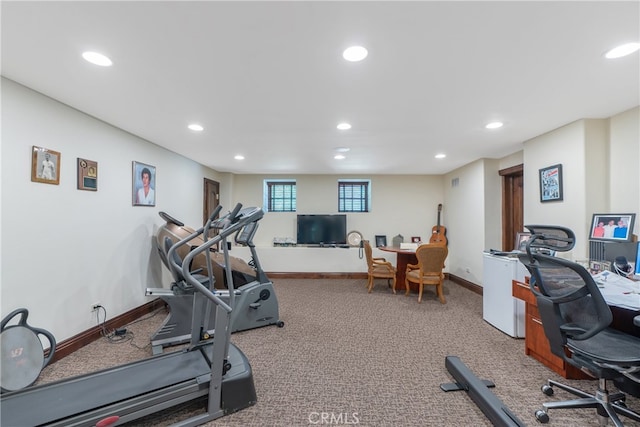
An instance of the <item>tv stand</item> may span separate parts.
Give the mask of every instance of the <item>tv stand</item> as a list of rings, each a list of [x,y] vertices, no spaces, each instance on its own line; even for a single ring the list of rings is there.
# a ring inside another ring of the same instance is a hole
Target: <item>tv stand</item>
[[[360,258],[361,247],[345,247],[341,245],[325,245],[321,247],[316,245],[299,245],[294,247],[267,246],[257,247],[263,269],[269,273],[278,273],[282,272],[291,273],[297,272],[328,273],[350,273],[361,272],[366,274],[367,268],[367,263],[362,250],[362,258]],[[232,252],[234,256],[241,258],[247,261],[251,259],[251,255],[247,248],[239,246],[233,246]],[[377,248],[373,248],[374,256],[379,257],[384,256]]]
[[[351,247],[347,244],[327,244],[321,243],[317,246],[314,247],[329,248],[347,248]]]

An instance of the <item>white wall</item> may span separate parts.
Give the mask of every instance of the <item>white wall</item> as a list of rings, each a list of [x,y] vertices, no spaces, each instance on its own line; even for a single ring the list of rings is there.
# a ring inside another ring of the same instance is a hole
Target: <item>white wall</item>
[[[445,199],[443,211],[446,219],[445,223],[449,245],[449,254],[446,264],[449,272],[472,282],[480,284],[482,275],[482,251],[488,249],[485,245],[485,192],[484,188],[485,166],[485,160],[481,159],[449,173],[444,176]]]
[[[611,170],[608,191],[609,197],[609,204],[618,212],[640,213],[640,106],[610,118],[610,137],[609,170]],[[635,234],[639,234],[640,227],[638,223],[640,219],[636,217]]]
[[[524,224],[548,224],[561,225],[571,228],[577,236],[584,235],[587,230],[585,222],[586,214],[585,157],[585,121],[580,120],[525,142],[524,153]],[[539,169],[557,164],[562,164],[563,200],[543,203],[540,200],[539,177]],[[587,247],[585,239],[577,239],[575,250],[583,259]],[[604,176],[604,167],[596,172]]]
[[[525,223],[551,222],[564,225],[574,230],[577,238],[576,247],[567,256],[573,259],[583,259],[588,257],[588,237],[593,213],[619,212],[639,214],[638,190],[640,181],[638,169],[639,147],[638,133],[640,109],[636,108],[607,119],[590,119],[580,120],[525,142]],[[538,169],[557,163],[563,164],[564,198],[563,202],[539,203]],[[637,222],[633,233],[638,234]],[[628,157],[618,153],[628,153]]]
[[[106,307],[109,319],[149,301],[143,294],[146,287],[168,285],[169,279],[152,245],[152,238],[162,221],[157,212],[164,210],[188,224],[202,224],[203,177],[221,182],[222,187],[228,186],[228,177],[84,114],[8,80],[2,79],[2,217],[1,300],[2,316],[17,308],[24,307],[30,311],[29,324],[50,330],[59,342],[96,325],[96,317],[90,313],[90,305],[98,301]],[[60,185],[36,183],[30,180],[31,151],[33,144],[61,152]],[[132,207],[132,164],[133,160],[156,166],[156,207]],[[98,192],[77,190],[77,157],[98,161]]]
[[[514,153],[499,160],[499,170],[500,170],[523,164],[523,151],[519,151]]]
[[[539,223],[564,225],[574,230],[577,239],[576,248],[565,256],[572,259],[584,259],[588,257],[588,236],[593,213],[613,212],[638,214],[640,210],[639,200],[640,174],[637,166],[640,158],[639,140],[640,108],[636,107],[607,119],[586,119],[577,121],[525,142],[524,156],[525,164],[525,205],[524,209],[525,223]],[[540,203],[539,198],[538,169],[558,163],[563,164],[564,200],[560,202]],[[639,225],[636,220],[633,234],[638,234]]]
[[[524,224],[556,224],[572,228],[578,237],[575,249],[564,255],[571,259],[585,259],[588,255],[588,233],[592,215],[599,212],[640,213],[640,148],[640,106],[608,118],[580,120],[526,141],[522,151],[497,160],[483,159],[471,163],[444,175],[444,194],[447,232],[450,250],[447,267],[452,274],[482,286],[483,268],[481,251],[501,246],[501,202],[502,183],[497,171],[524,163]],[[564,201],[540,203],[538,169],[559,163],[563,165]],[[634,227],[634,233],[638,235],[640,216]],[[458,177],[458,186],[452,186],[452,181]]]
[[[430,236],[432,227],[437,224],[437,206],[443,199],[442,176],[426,175],[357,175],[336,176],[332,175],[268,175],[235,175],[234,180],[234,195],[246,205],[263,206],[263,179],[296,179],[297,212],[289,213],[266,213],[255,239],[256,246],[271,246],[274,237],[287,237],[296,238],[296,214],[332,214],[338,212],[338,179],[371,179],[371,213],[347,213],[347,230],[358,230],[364,237],[374,243],[375,235],[386,235],[390,245],[392,237],[402,234],[407,242],[414,236],[419,236],[426,242]],[[446,212],[442,213],[441,221],[446,217]]]

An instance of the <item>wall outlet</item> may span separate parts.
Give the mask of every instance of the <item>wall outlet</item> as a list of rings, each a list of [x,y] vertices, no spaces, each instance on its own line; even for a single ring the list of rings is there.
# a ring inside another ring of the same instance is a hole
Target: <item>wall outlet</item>
[[[98,310],[98,308],[102,306],[101,303],[97,302],[91,305],[91,311],[93,312],[97,310]]]

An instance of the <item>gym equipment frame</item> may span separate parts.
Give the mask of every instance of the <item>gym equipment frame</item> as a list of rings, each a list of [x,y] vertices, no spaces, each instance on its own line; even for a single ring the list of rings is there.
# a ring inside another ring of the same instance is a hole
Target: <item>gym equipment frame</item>
[[[194,306],[208,305],[215,310],[216,333],[214,339],[201,340],[203,316],[201,310],[194,310],[191,342],[188,348],[99,371],[4,394],[0,398],[0,407],[3,425],[56,426],[96,426],[119,425],[179,404],[202,397],[207,397],[206,411],[179,422],[175,426],[197,426],[252,405],[257,401],[251,366],[242,351],[229,342],[230,336],[229,322],[235,301],[231,276],[228,272],[230,296],[229,305],[195,279],[188,268],[192,255],[209,251],[212,245],[221,242],[227,259],[226,239],[263,214],[261,208],[243,208],[238,203],[232,212],[214,221],[221,208],[216,209],[209,220],[211,228],[220,230],[218,235],[192,251],[183,264],[183,275],[196,290]]]
[[[182,247],[185,253],[189,252],[187,247],[194,242],[205,243],[210,230],[209,221],[202,227],[185,236],[191,229],[184,227],[184,224],[164,212],[160,212],[160,216],[167,222],[158,233],[158,250],[161,258],[172,274],[174,281],[171,289],[161,288],[146,288],[146,296],[159,296],[169,307],[169,313],[163,323],[151,338],[153,354],[161,354],[164,348],[190,342],[191,316],[194,294],[193,287],[186,284],[180,270],[182,266],[178,252]],[[262,268],[253,242],[253,238],[258,228],[258,221],[263,217],[263,213],[256,216],[254,220],[237,231],[234,239],[236,243],[250,248],[255,271],[245,263],[244,271],[250,270],[253,274],[251,277],[245,272],[234,275],[234,286],[238,280],[242,278],[242,285],[235,288],[236,304],[230,320],[231,333],[235,332],[272,325],[283,327],[284,323],[279,317],[278,301],[272,283]],[[229,289],[215,289],[208,276],[198,276],[198,273],[212,271],[214,277],[222,278],[222,274],[216,274],[216,270],[224,272],[233,266],[233,262],[219,263],[210,259],[213,254],[209,252],[207,257],[197,255],[192,264],[194,277],[198,277],[202,284],[206,283],[212,292],[228,303]],[[205,314],[204,330],[211,334],[216,324],[211,310]],[[181,239],[175,243],[171,237]],[[165,245],[161,244],[164,237]]]

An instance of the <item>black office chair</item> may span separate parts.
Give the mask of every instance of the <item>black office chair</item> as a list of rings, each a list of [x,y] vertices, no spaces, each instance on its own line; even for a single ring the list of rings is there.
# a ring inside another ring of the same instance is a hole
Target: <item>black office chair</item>
[[[544,331],[554,354],[599,380],[596,394],[590,394],[570,386],[551,380],[541,388],[546,395],[552,396],[554,386],[580,397],[569,401],[543,403],[544,410],[535,411],[536,418],[543,423],[549,422],[547,410],[566,408],[595,408],[605,424],[609,417],[617,427],[622,425],[617,413],[640,422],[640,415],[625,406],[625,394],[618,392],[610,394],[607,389],[607,379],[623,384],[629,382],[636,387],[640,382],[640,338],[619,331],[609,327],[613,317],[610,309],[589,272],[579,264],[546,254],[551,251],[567,251],[573,248],[575,241],[575,234],[565,227],[532,225],[526,227],[532,233],[525,252],[518,257],[531,274],[530,286],[536,297]]]

